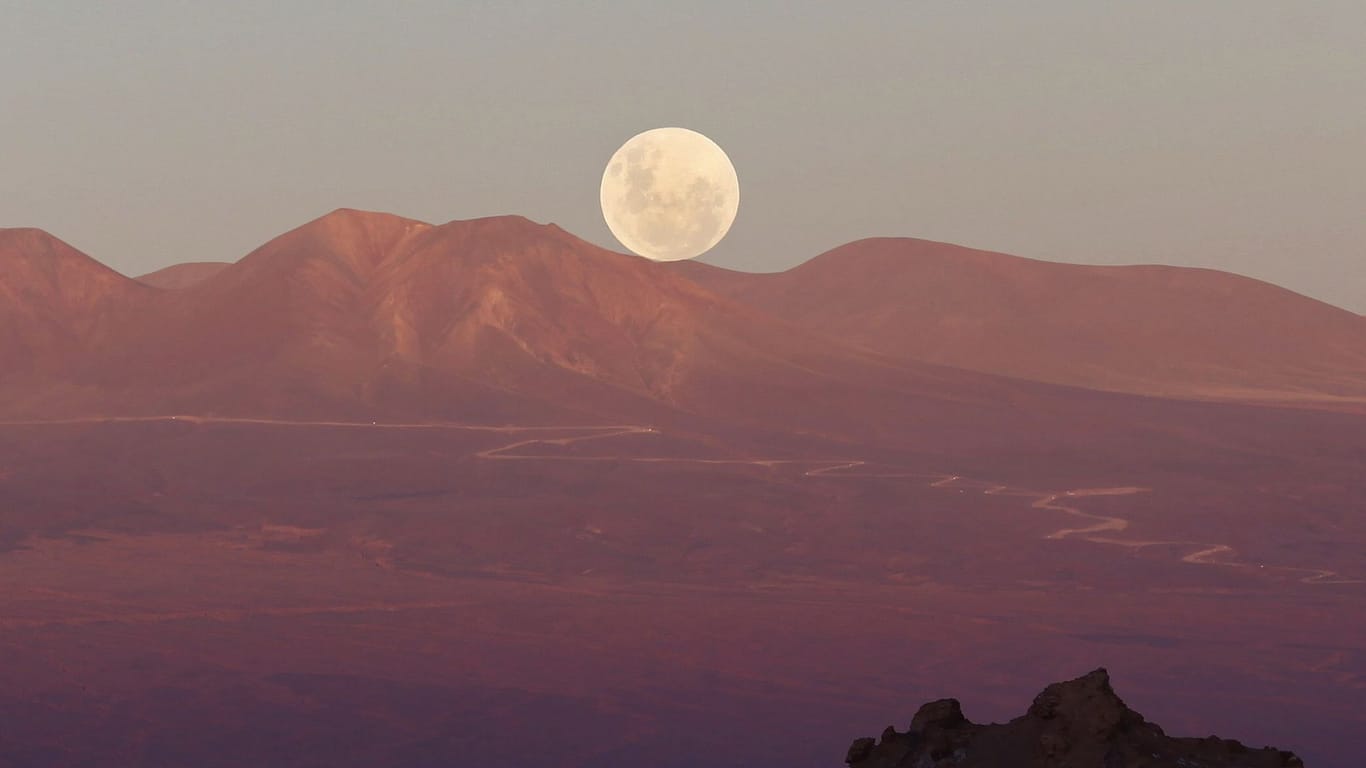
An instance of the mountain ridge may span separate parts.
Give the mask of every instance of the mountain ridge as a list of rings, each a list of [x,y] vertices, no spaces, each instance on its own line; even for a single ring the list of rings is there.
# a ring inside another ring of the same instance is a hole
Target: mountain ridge
[[[200,283],[169,292],[119,278],[139,291],[129,318],[100,347],[69,356],[63,381],[38,378],[10,402],[32,402],[31,391],[41,394],[41,409],[133,413],[329,414],[360,418],[370,413],[464,419],[552,412],[652,419],[681,411],[721,418],[844,425],[837,414],[816,412],[801,403],[813,397],[864,397],[894,410],[924,411],[928,406],[905,396],[916,391],[943,402],[978,401],[972,408],[991,407],[1013,384],[932,366],[889,362],[872,353],[817,343],[809,332],[708,290],[656,263],[600,248],[561,229],[513,215],[430,224],[395,216],[340,209],[284,233]]]
[[[908,395],[1001,402],[1045,392],[1010,380],[1152,396],[1351,407],[1366,403],[1366,319],[1261,282],[1208,270],[1160,267],[1101,267],[1061,264],[905,238],[871,238],[840,246],[784,273],[739,273],[698,263],[660,264],[602,248],[554,226],[512,214],[432,224],[391,214],[340,208],[279,235],[240,259],[169,290],[124,277],[40,230],[8,230],[9,264],[30,264],[23,272],[0,273],[0,314],[27,318],[5,356],[20,375],[43,348],[43,369],[73,372],[54,392],[79,391],[93,405],[108,391],[164,390],[161,401],[144,397],[138,407],[226,407],[234,412],[288,408],[339,408],[353,414],[412,396],[439,411],[477,389],[468,405],[514,394],[551,402],[571,390],[610,413],[612,392],[643,403],[743,416],[776,408],[782,399],[756,395],[765,386],[803,391],[882,392],[889,408],[902,408]],[[79,265],[76,278],[57,280],[33,268],[34,263]]]
[[[1366,322],[1358,315],[1262,281],[1215,270],[1154,265],[1106,266],[1063,264],[908,238],[869,238],[837,247],[783,273],[738,273],[702,264],[683,265],[679,271],[720,293],[854,345],[896,357],[1033,380],[1146,395],[1280,402],[1366,402]]]

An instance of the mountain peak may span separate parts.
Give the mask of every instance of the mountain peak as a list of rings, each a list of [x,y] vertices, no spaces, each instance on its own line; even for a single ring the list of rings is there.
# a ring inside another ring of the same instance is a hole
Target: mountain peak
[[[308,269],[333,273],[347,281],[360,282],[397,248],[400,243],[432,228],[432,224],[387,213],[340,208],[278,236],[246,256],[228,273],[255,274],[280,270]]]
[[[425,223],[410,218],[387,212],[345,207],[339,207],[314,219],[308,224],[324,222],[344,222],[355,224],[386,222]]]
[[[42,257],[71,258],[82,257],[86,259],[90,258],[66,242],[42,229],[29,227],[0,228],[0,257],[13,259]]]
[[[446,223],[451,224],[461,224],[487,226],[496,226],[514,228],[541,228],[547,226],[520,214],[499,214],[495,215],[465,219],[456,219]]]
[[[359,238],[381,239],[394,233],[430,229],[431,224],[385,212],[368,211],[348,208],[338,208],[305,224],[286,234],[299,233],[322,238],[329,241],[342,242]]]
[[[92,280],[108,285],[132,281],[43,229],[26,228],[0,228],[0,283],[41,282],[55,288],[61,284],[75,281]]]
[[[0,337],[0,375],[24,371],[91,343],[105,332],[112,318],[132,309],[152,289],[114,271],[56,237],[38,228],[0,229],[0,332]]]
[[[57,238],[44,230],[33,227],[12,227],[8,228],[0,228],[0,243],[18,242],[27,240],[32,241],[43,239],[49,239],[56,240]]]
[[[462,231],[477,235],[482,239],[505,240],[550,238],[559,239],[571,238],[576,241],[580,239],[552,223],[540,223],[521,215],[513,214],[507,214],[467,219],[459,219],[450,221],[438,228],[450,231]]]

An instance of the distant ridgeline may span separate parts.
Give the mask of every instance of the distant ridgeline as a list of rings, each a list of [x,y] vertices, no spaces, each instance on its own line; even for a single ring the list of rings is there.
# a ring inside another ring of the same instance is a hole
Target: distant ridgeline
[[[1112,768],[1303,768],[1303,762],[1292,753],[1272,748],[1252,749],[1235,741],[1216,738],[1172,738],[1124,704],[1111,688],[1108,673],[1102,668],[1074,680],[1052,684],[1036,697],[1026,714],[1008,723],[980,725],[965,719],[958,701],[950,698],[922,705],[904,734],[889,726],[879,739],[859,738],[850,747],[845,761],[853,768]]]

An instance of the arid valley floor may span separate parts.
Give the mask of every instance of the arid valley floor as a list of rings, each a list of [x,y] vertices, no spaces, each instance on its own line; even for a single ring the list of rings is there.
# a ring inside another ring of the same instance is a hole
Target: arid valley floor
[[[1056,468],[1031,478],[1029,467],[857,453],[852,445],[775,458],[720,449],[705,436],[611,428],[476,429],[372,424],[318,425],[167,420],[2,427],[3,497],[26,511],[0,560],[0,651],[4,654],[0,762],[99,766],[111,756],[145,765],[435,765],[433,754],[516,766],[553,754],[558,765],[669,765],[833,765],[851,736],[908,718],[916,700],[965,689],[975,719],[1002,717],[1039,682],[1107,663],[1140,711],[1186,733],[1212,732],[1293,747],[1318,766],[1354,750],[1366,677],[1366,644],[1359,629],[1366,529],[1343,510],[1353,503],[1348,468],[1288,482],[1265,477],[1273,456],[1214,454],[1207,469],[1135,465],[1122,475]],[[78,477],[52,456],[90,455]],[[1273,514],[1286,504],[1301,512],[1293,522]]]

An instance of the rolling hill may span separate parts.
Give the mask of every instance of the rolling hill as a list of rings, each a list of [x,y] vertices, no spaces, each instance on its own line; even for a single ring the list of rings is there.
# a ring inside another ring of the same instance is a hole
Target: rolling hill
[[[1147,395],[1304,403],[1366,402],[1366,323],[1361,316],[1260,281],[1214,270],[1157,266],[1090,266],[1045,262],[909,238],[877,238],[848,243],[780,274],[739,273],[698,263],[678,264],[679,272],[713,290],[834,339],[902,359],[929,362],[1020,378]]]
[[[215,275],[223,269],[230,266],[230,262],[188,262],[173,265],[136,277],[138,282],[158,288],[173,290],[183,289],[199,283]]]

